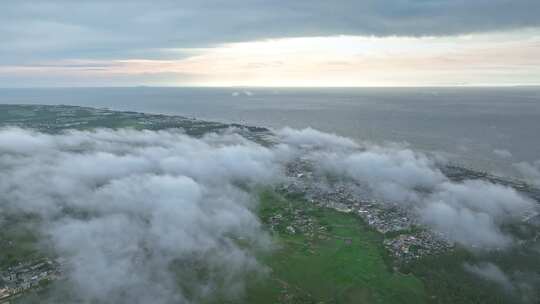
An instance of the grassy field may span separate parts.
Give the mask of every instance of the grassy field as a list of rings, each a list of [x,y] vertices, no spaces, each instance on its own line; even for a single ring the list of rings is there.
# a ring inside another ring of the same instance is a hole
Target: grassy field
[[[388,268],[392,261],[382,246],[383,236],[367,227],[357,216],[315,206],[300,199],[284,197],[272,191],[262,192],[259,215],[266,226],[273,227],[275,242],[280,245],[272,254],[262,259],[272,270],[269,279],[251,285],[246,303],[472,303],[538,303],[538,280],[522,281],[526,285],[513,290],[506,290],[495,282],[482,279],[464,269],[465,263],[476,264],[487,261],[498,265],[508,273],[540,274],[537,251],[527,248],[479,254],[475,254],[463,248],[458,247],[444,254],[428,256],[400,267],[399,273]],[[289,226],[295,228],[292,234]],[[281,220],[275,221],[276,215]]]
[[[380,235],[370,230],[355,216],[328,209],[316,207],[300,200],[288,200],[273,192],[262,192],[259,213],[261,218],[268,226],[272,225],[272,219],[280,216],[281,222],[274,225],[274,236],[279,246],[272,254],[262,259],[271,270],[270,278],[251,284],[245,303],[424,303],[427,299],[422,282],[413,276],[400,274],[390,270],[385,262],[385,252],[381,245]],[[296,230],[293,234],[288,226]]]
[[[40,257],[35,244],[38,242],[38,238],[30,224],[34,220],[31,218],[26,218],[16,219],[12,218],[0,227],[0,271],[7,267]],[[26,224],[26,225],[19,224],[22,222]]]

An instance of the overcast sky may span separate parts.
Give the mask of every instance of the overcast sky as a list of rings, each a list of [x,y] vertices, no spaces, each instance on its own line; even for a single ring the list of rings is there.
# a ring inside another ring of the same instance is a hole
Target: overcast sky
[[[495,85],[540,84],[540,0],[343,0],[339,1],[317,0],[243,0],[218,1],[214,0],[112,0],[77,1],[69,0],[9,0],[0,2],[0,87],[40,86],[191,85],[287,86],[342,86]]]

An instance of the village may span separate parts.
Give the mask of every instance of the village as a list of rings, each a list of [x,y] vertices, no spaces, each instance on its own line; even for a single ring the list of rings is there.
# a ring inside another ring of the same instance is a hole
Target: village
[[[29,290],[34,289],[38,290],[44,287],[47,283],[61,278],[62,276],[61,268],[62,264],[62,260],[53,260],[46,258],[40,258],[42,259],[33,260],[0,270],[0,304],[8,304],[13,300],[17,298]]]
[[[330,185],[317,179],[309,169],[309,164],[304,161],[298,161],[290,164],[287,168],[287,174],[292,180],[281,188],[285,193],[294,194],[303,194],[305,199],[318,206],[334,209],[341,212],[356,214],[370,227],[385,236],[383,244],[391,256],[395,257],[398,263],[406,263],[427,255],[437,254],[451,250],[454,246],[453,242],[448,239],[443,235],[429,230],[416,221],[414,215],[398,205],[388,202],[380,202],[370,197],[367,190],[349,184],[337,183]],[[289,230],[297,230],[294,224]]]

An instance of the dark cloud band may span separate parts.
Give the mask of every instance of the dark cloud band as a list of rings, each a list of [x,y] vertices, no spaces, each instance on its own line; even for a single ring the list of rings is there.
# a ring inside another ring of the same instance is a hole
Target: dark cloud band
[[[75,58],[163,58],[172,55],[164,50],[174,48],[204,47],[227,42],[286,37],[340,35],[413,36],[451,35],[464,33],[506,30],[540,26],[540,2],[533,0],[481,0],[477,1],[425,0],[360,1],[346,0],[337,2],[320,0],[310,1],[218,1],[214,0],[192,1],[174,1],[168,0],[150,1],[77,1],[57,0],[51,1],[26,0],[22,1],[5,1],[0,4],[0,36],[2,43],[0,50],[4,62],[31,62],[37,60]]]

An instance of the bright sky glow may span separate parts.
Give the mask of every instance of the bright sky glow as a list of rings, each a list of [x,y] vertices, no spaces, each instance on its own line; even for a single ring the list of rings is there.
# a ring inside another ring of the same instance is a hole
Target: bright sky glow
[[[62,85],[109,85],[138,84],[176,86],[424,86],[469,85],[527,85],[540,83],[540,35],[538,31],[528,30],[501,33],[417,38],[409,37],[372,37],[348,36],[288,38],[224,44],[208,48],[167,50],[180,58],[176,60],[148,59],[105,60],[65,60],[49,61],[31,65],[0,65],[0,75],[23,78],[34,77],[46,77]]]
[[[109,0],[83,1],[61,0],[19,0],[0,2],[0,87],[125,86],[145,85],[168,86],[410,86],[500,85],[540,85],[540,0],[493,0],[471,1],[439,0],[434,1],[402,0],[341,0],[337,2],[325,0],[277,0],[271,1],[219,0]]]

